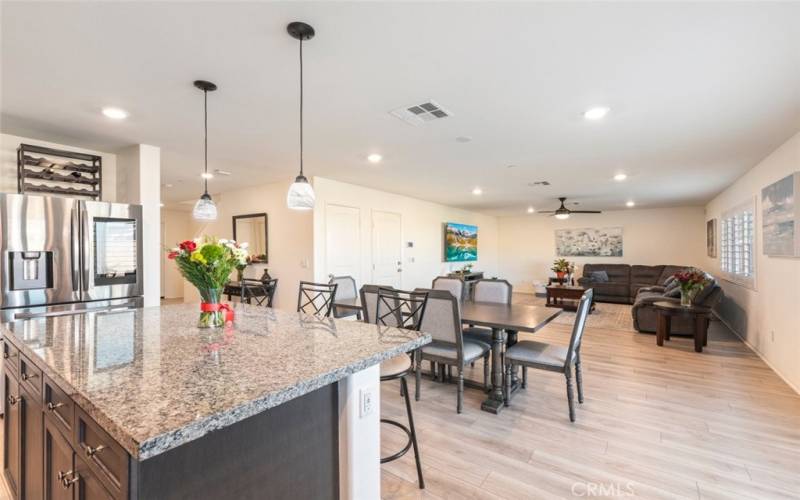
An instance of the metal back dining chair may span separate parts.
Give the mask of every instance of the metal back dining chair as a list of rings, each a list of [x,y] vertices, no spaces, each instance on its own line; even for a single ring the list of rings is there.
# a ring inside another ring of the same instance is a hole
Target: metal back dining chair
[[[304,281],[300,281],[298,295],[298,300],[297,311],[322,317],[329,317],[331,313],[333,304],[336,296],[337,284],[323,284]]]
[[[256,305],[268,307],[273,307],[273,301],[277,286],[278,279],[270,279],[265,281],[253,279],[241,279],[241,294],[240,298],[241,302],[249,304],[255,303]]]
[[[428,294],[423,292],[408,292],[375,285],[363,285],[360,294],[364,320],[366,323],[403,328],[419,331],[420,324],[424,317]],[[424,489],[425,485],[421,467],[421,462],[406,376],[411,373],[414,365],[411,357],[406,353],[380,363],[380,381],[385,382],[400,379],[401,395],[404,399],[408,421],[407,426],[395,420],[382,418],[380,422],[399,428],[407,434],[408,441],[401,450],[389,456],[380,458],[381,463],[386,463],[403,457],[412,447],[414,452],[420,490]],[[413,358],[419,356],[415,351]]]
[[[354,299],[358,297],[358,291],[355,279],[351,276],[331,276],[330,279],[329,284],[336,284],[337,286],[336,299]],[[333,314],[335,318],[343,318],[352,316],[356,316],[360,321],[361,317],[361,313],[356,310],[346,310],[338,311],[334,306]]]
[[[460,278],[445,276],[439,276],[432,281],[432,289],[437,290],[447,290],[458,300],[459,304],[464,300],[464,281]]]
[[[572,380],[572,368],[574,364],[575,376],[578,392],[578,400],[580,404],[584,402],[582,380],[580,349],[587,319],[592,302],[593,290],[589,289],[583,295],[579,303],[569,345],[565,347],[536,341],[520,341],[508,349],[505,354],[505,361],[506,371],[504,392],[506,406],[510,405],[511,374],[515,367],[519,366],[562,373],[565,375],[569,410],[569,417],[571,422],[575,422],[575,410]]]
[[[447,290],[427,290],[427,302],[424,317],[421,322],[421,330],[432,336],[434,342],[421,348],[421,356],[417,356],[415,373],[417,383],[416,400],[420,398],[421,363],[423,359],[446,366],[455,366],[457,371],[457,413],[461,413],[463,405],[464,380],[463,373],[465,365],[471,363],[480,358],[484,358],[484,386],[488,388],[489,365],[488,360],[491,349],[490,345],[464,338],[462,333],[460,307],[457,299]],[[418,292],[426,291],[418,288]]]

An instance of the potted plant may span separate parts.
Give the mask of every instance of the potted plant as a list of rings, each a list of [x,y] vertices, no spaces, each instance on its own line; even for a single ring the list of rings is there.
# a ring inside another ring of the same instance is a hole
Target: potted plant
[[[681,301],[681,305],[685,307],[690,307],[697,293],[705,287],[709,281],[705,273],[697,269],[693,268],[673,274],[673,276],[680,286]]]
[[[176,247],[169,250],[168,258],[175,261],[183,277],[197,288],[201,296],[201,310],[198,327],[204,328],[224,326],[227,319],[232,319],[232,310],[226,305],[220,302],[221,296],[233,270],[247,263],[247,244],[239,244],[232,240],[218,239],[210,237],[205,237],[196,239],[183,241]]]
[[[565,259],[561,258],[562,259],[556,259],[551,269],[556,275],[559,282],[564,283],[566,275],[572,271],[574,271],[574,266],[569,262]]]

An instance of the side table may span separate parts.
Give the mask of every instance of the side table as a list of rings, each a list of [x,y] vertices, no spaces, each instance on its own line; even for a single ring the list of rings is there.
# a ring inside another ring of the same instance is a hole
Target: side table
[[[652,304],[656,308],[657,314],[657,329],[656,340],[658,346],[663,346],[664,341],[670,339],[671,320],[673,316],[680,316],[690,318],[694,326],[693,333],[695,348],[695,352],[702,352],[703,347],[707,345],[707,337],[711,308],[699,306],[683,306],[679,303],[664,301],[657,301]]]

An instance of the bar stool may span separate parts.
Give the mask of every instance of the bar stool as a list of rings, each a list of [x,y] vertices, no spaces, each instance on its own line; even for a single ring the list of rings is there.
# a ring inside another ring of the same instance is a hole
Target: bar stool
[[[364,310],[364,322],[418,331],[422,320],[427,302],[427,292],[421,291],[408,292],[380,286],[366,285],[361,290],[361,300]],[[413,373],[413,360],[420,354],[415,351],[413,355],[401,354],[380,364],[380,382],[400,380],[402,397],[404,398],[408,421],[408,426],[391,419],[381,418],[381,423],[394,426],[404,431],[409,439],[401,450],[380,460],[382,464],[396,460],[404,456],[412,447],[414,452],[420,490],[425,488],[420,456],[406,376]]]

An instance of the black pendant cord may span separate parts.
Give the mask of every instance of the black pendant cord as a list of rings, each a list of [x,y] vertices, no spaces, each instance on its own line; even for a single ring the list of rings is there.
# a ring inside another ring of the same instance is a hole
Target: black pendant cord
[[[304,102],[303,83],[303,40],[301,36],[300,41],[299,55],[300,67],[300,176],[304,178],[303,169],[303,106]]]
[[[204,90],[204,165],[205,163],[204,169],[205,173],[204,178],[204,195],[208,196],[208,188],[207,190],[208,182],[208,153],[207,155],[208,147],[208,129],[207,106],[207,90]]]

